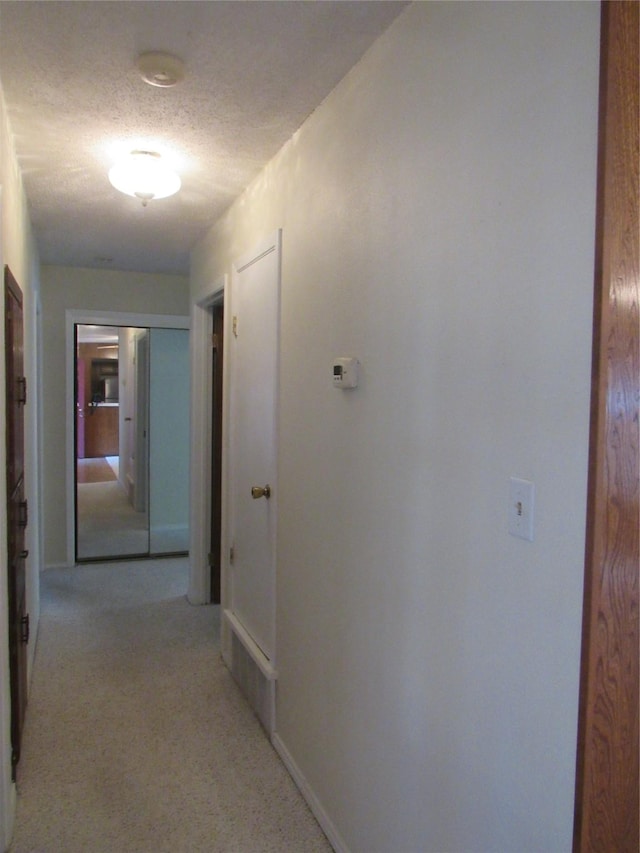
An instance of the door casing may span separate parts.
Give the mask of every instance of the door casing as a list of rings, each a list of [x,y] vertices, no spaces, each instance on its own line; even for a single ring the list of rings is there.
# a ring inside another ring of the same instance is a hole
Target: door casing
[[[213,311],[216,305],[226,303],[229,297],[229,280],[226,274],[212,282],[211,288],[191,307],[191,359],[190,380],[191,384],[190,469],[190,556],[191,568],[188,598],[192,604],[206,604],[211,602],[211,573],[209,563],[211,544],[211,511],[212,429],[211,418],[212,376],[211,337],[213,330]],[[220,546],[221,558],[220,597],[224,606],[227,583],[227,565],[222,556],[228,553],[227,506],[228,404],[228,329],[226,327],[223,341],[222,418],[221,501],[221,527]],[[225,626],[221,642],[225,645]],[[228,317],[224,325],[228,328]]]
[[[211,362],[211,466],[210,502],[211,512],[209,563],[211,572],[210,585],[210,602],[216,604],[221,604],[222,521],[222,478],[223,418],[224,358],[224,300],[219,300],[213,307],[212,317]]]
[[[573,849],[577,853],[595,850],[637,851],[639,847],[639,641],[638,630],[639,584],[638,490],[639,476],[638,439],[639,361],[638,307],[640,292],[639,185],[638,167],[639,65],[638,46],[639,12],[637,3],[609,2],[601,6],[601,66],[591,414],[580,697],[578,727]]]

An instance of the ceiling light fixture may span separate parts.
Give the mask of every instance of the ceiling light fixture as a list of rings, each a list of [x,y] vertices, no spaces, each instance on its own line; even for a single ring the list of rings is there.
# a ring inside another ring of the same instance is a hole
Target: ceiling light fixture
[[[151,51],[142,54],[137,58],[136,65],[143,80],[150,85],[163,88],[173,87],[184,79],[184,63],[180,58],[164,52],[156,51]]]
[[[181,178],[164,163],[160,154],[152,151],[134,150],[117,162],[109,172],[109,180],[114,187],[124,193],[140,199],[145,208],[149,200],[165,198],[174,194],[181,188]]]

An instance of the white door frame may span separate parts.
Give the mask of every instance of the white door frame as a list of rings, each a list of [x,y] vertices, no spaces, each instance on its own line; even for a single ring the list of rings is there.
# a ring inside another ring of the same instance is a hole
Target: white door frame
[[[211,523],[211,432],[212,360],[211,355],[212,309],[215,305],[227,302],[229,277],[225,274],[215,281],[205,295],[191,306],[191,386],[190,467],[190,545],[191,571],[188,598],[191,604],[209,604],[211,595],[209,559]],[[227,528],[225,516],[227,503],[225,498],[227,429],[227,360],[228,337],[225,327],[223,359],[223,413],[222,438],[223,442],[222,463],[222,554],[227,553]],[[222,559],[221,580],[222,606],[225,602],[226,580],[225,573],[226,561]],[[228,318],[225,313],[225,326]]]
[[[109,325],[113,326],[185,329],[190,330],[189,317],[182,315],[162,315],[101,311],[78,309],[67,309],[65,313],[66,327],[65,335],[66,351],[66,501],[67,523],[67,564],[70,568],[75,565],[75,449],[74,444],[75,424],[75,372],[74,325]]]

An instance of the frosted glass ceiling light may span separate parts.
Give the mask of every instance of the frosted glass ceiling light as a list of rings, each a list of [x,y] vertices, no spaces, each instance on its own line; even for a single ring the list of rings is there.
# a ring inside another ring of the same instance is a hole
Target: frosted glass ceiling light
[[[109,180],[114,187],[124,193],[139,198],[145,207],[150,199],[159,199],[173,195],[180,189],[181,183],[179,176],[168,167],[157,152],[135,150],[116,163],[109,172]]]

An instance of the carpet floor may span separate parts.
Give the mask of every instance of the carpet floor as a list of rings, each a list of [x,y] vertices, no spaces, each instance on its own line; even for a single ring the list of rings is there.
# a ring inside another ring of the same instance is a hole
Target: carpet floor
[[[112,481],[116,479],[116,473],[105,458],[97,457],[99,458],[88,458],[78,459],[76,470],[78,483],[88,483]]]
[[[219,656],[219,607],[191,607],[186,600],[187,561],[175,559],[86,565],[70,569],[50,569],[42,574],[42,614],[18,777],[18,803],[12,853],[221,853],[327,853],[331,848]]]

